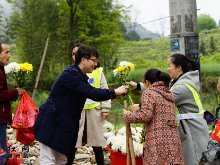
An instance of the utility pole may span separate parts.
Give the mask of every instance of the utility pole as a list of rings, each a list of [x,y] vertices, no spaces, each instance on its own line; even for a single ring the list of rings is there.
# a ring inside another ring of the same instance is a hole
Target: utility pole
[[[37,88],[39,80],[43,65],[47,50],[49,40],[50,36],[50,34],[49,32],[45,47],[41,62],[40,66],[36,80],[34,89],[32,95],[32,99],[34,102],[35,96],[35,95]]]
[[[197,9],[196,0],[169,0],[170,22],[170,29],[171,49],[171,55],[176,53],[180,53],[183,54],[190,59],[194,59],[200,69],[199,43],[198,23],[197,18]]]

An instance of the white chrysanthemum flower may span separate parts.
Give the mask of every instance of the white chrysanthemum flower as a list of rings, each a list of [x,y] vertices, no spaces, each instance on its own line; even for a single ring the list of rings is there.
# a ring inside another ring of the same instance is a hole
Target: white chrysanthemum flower
[[[126,137],[124,136],[119,135],[115,137],[114,143],[113,143],[111,148],[115,151],[121,151],[122,145],[126,144]]]
[[[121,152],[125,154],[127,154],[126,146],[126,142],[122,144],[121,148]]]
[[[134,134],[135,136],[136,132],[135,128],[131,127],[131,132],[133,136]]]
[[[114,71],[113,69],[114,78],[117,74],[116,69]]]
[[[118,131],[117,135],[125,135],[126,131],[126,127],[125,126],[123,127]]]
[[[136,127],[136,129],[137,133],[141,133],[143,129],[144,128],[138,127]]]
[[[12,62],[6,66],[5,67],[5,73],[7,74],[12,72],[16,72],[17,73],[20,69],[19,64],[15,62]]]
[[[105,121],[107,122],[102,126],[106,129],[106,131],[110,132],[110,131],[114,130],[114,126],[109,122]]]
[[[11,72],[10,68],[6,67],[4,68],[5,70],[6,75],[7,74]]]
[[[112,132],[107,132],[102,135],[107,139],[113,136],[114,136],[116,135]]]
[[[143,153],[143,145],[134,141],[133,142],[134,148],[134,152],[136,156],[141,156]]]
[[[109,145],[114,143],[115,141],[116,136],[112,136],[108,138],[107,141],[107,142]]]
[[[121,61],[119,65],[121,66],[128,67],[129,63],[126,61],[122,61],[122,63]]]
[[[142,137],[141,133],[135,133],[134,137],[135,136],[136,136],[140,138],[142,138]]]
[[[132,138],[135,142],[140,143],[141,143],[140,137],[132,135]]]

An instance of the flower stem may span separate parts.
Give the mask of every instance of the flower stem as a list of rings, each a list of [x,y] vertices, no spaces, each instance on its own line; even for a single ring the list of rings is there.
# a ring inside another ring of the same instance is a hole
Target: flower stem
[[[129,101],[131,106],[132,105],[134,104],[132,99],[130,94],[129,96],[128,94]]]

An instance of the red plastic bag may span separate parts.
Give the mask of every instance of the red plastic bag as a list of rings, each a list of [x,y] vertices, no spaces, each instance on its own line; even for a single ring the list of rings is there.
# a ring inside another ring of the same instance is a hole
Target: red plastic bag
[[[218,142],[219,144],[220,142],[220,121],[218,121],[215,126],[215,128],[211,135],[209,136]]]
[[[6,165],[20,165],[23,161],[23,159],[20,153],[16,150],[15,151],[15,147],[11,145],[10,144],[7,140],[8,156],[9,154]]]
[[[18,141],[25,145],[29,145],[32,144],[35,139],[34,137],[34,133],[33,128],[32,129],[28,131],[24,131],[16,130],[16,137],[17,141]]]
[[[18,106],[13,119],[11,126],[12,128],[20,130],[26,130],[31,129],[34,125],[38,112],[38,110],[34,103],[28,94],[24,91],[21,99]]]

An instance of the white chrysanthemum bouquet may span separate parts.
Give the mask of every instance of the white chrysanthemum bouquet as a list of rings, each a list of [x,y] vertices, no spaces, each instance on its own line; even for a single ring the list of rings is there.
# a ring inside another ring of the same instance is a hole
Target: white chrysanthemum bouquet
[[[106,139],[108,144],[111,149],[117,152],[121,152],[125,154],[127,154],[126,147],[126,129],[127,128],[123,127],[119,130],[118,131],[116,135],[114,132],[114,127],[111,123],[107,122],[106,123],[103,127],[106,128],[107,131],[108,132],[103,134]],[[131,127],[132,138],[133,140],[134,150],[135,156],[141,156],[143,153],[143,144],[144,138],[142,137],[142,133],[143,129],[141,127],[137,127],[135,128]]]
[[[113,71],[114,76],[118,76],[118,79],[119,85],[125,85],[125,86],[127,85],[126,82],[130,82],[132,78],[130,74],[130,72],[134,70],[134,64],[126,61],[122,61],[121,63],[120,61],[119,67]],[[132,104],[133,106],[133,102],[131,96],[131,90],[130,85],[127,93],[127,99],[131,106]]]

